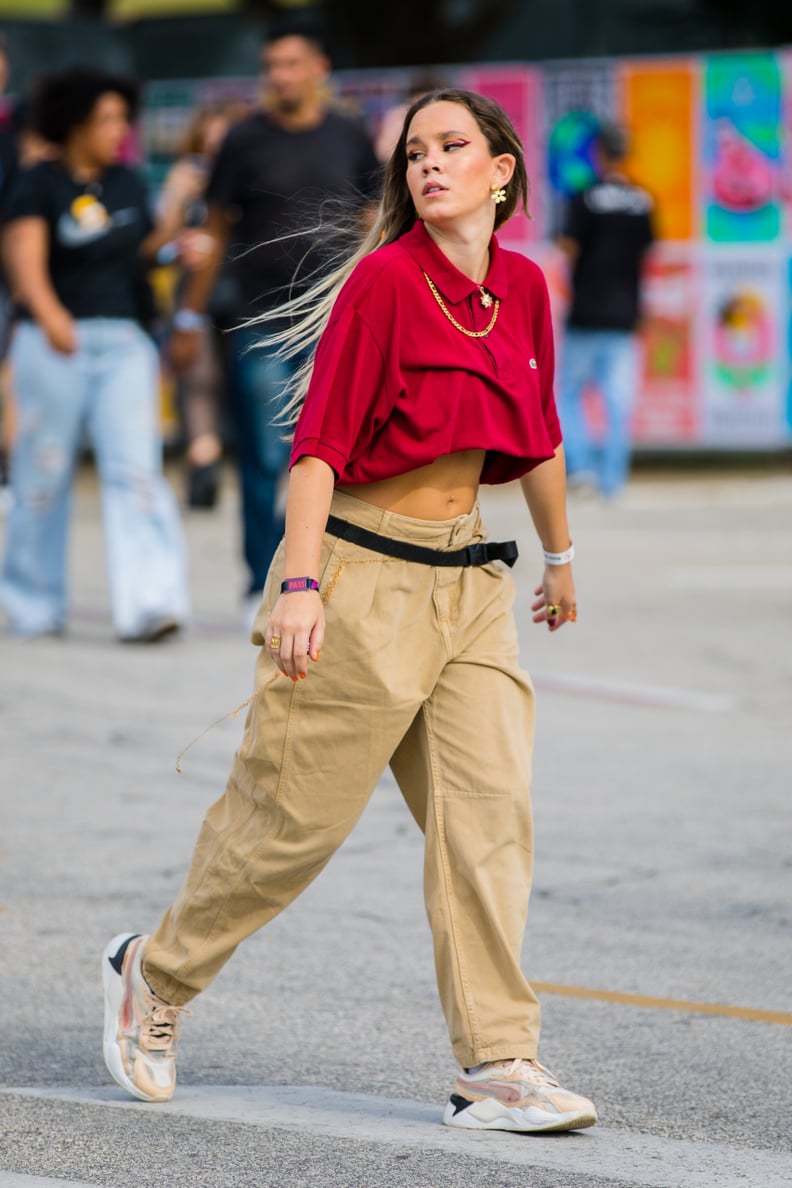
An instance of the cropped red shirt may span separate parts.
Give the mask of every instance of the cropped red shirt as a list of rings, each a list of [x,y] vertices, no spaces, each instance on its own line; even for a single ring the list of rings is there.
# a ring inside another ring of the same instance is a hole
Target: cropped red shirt
[[[359,262],[339,295],[318,346],[308,392],[295,431],[290,464],[309,454],[331,465],[340,483],[361,484],[378,481],[430,464],[440,456],[470,449],[486,449],[482,483],[497,484],[516,479],[552,455],[562,439],[553,396],[554,351],[549,301],[544,276],[537,265],[521,255],[500,248],[494,236],[490,244],[491,260],[484,287],[501,301],[498,319],[487,338],[470,338],[454,326],[440,308],[423,274],[428,274],[457,322],[473,331],[486,328],[494,310],[481,307],[479,286],[453,266],[430,237],[421,221],[395,242],[376,250]]]

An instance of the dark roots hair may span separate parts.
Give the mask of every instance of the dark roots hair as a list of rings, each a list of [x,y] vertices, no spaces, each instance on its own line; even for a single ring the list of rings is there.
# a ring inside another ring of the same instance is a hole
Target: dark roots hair
[[[65,145],[73,131],[89,119],[99,99],[107,93],[117,94],[126,102],[131,120],[137,113],[139,102],[139,87],[133,79],[88,67],[73,67],[41,78],[37,85],[32,104],[32,126],[45,140],[60,146]]]
[[[384,171],[382,201],[381,208],[389,213],[392,228],[398,228],[394,233],[389,229],[387,240],[391,241],[408,231],[417,217],[406,181],[406,142],[412,120],[419,111],[432,104],[444,101],[458,104],[464,107],[472,114],[488,143],[492,157],[507,152],[516,158],[514,173],[506,189],[506,200],[496,206],[495,225],[496,230],[508,221],[518,209],[527,212],[530,187],[525,167],[523,146],[507,114],[495,101],[477,93],[455,88],[442,88],[425,95],[415,101],[407,111],[401,133]]]
[[[479,94],[455,88],[442,88],[420,98],[407,111],[399,139],[385,167],[381,200],[375,221],[354,252],[342,252],[335,268],[300,295],[286,301],[275,310],[250,320],[247,325],[260,324],[264,326],[285,314],[292,320],[289,328],[266,334],[264,341],[277,349],[283,358],[304,357],[286,390],[288,398],[280,419],[281,425],[293,424],[296,420],[310,380],[314,349],[328,321],[336,298],[353,269],[366,255],[396,240],[412,228],[417,216],[406,180],[407,159],[406,143],[410,125],[416,113],[431,104],[443,101],[459,104],[471,112],[488,143],[492,157],[507,152],[515,157],[515,170],[506,190],[506,200],[495,206],[495,229],[499,228],[519,209],[526,211],[529,191],[522,144],[507,114],[496,102]],[[331,234],[340,228],[330,227]]]

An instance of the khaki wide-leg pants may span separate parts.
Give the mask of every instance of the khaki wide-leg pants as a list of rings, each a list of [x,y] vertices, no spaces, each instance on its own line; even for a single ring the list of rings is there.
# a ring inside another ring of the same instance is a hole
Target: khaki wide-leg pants
[[[531,682],[519,668],[511,576],[498,562],[482,567],[435,567],[384,556],[325,534],[320,579],[328,620],[321,658],[297,684],[279,675],[265,648],[258,653],[257,688],[266,687],[253,702],[224,796],[206,814],[184,888],[146,947],[145,974],[157,995],[180,1006],[206,987],[241,941],[278,914],[317,876],[354,827],[388,763],[425,838],[425,900],[434,943],[438,987],[455,1055],[464,1067],[488,1060],[536,1056],[540,1007],[519,966],[532,871],[532,826],[529,790],[534,708]],[[337,492],[332,513],[385,535],[440,549],[454,549],[483,538],[478,509],[447,522],[429,522],[396,515]],[[280,587],[282,546],[273,563],[252,639],[258,645]]]

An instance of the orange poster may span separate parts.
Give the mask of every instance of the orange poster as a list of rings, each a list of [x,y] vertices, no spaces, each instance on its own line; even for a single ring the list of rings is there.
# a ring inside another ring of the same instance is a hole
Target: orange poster
[[[693,63],[663,63],[624,67],[621,72],[621,116],[629,131],[632,146],[626,169],[632,179],[648,189],[656,201],[656,232],[663,239],[687,240],[698,235],[694,220],[694,163],[695,79]]]

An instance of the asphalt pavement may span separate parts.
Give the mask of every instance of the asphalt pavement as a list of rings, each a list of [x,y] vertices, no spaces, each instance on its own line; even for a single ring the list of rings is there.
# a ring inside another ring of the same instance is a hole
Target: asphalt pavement
[[[102,1063],[101,951],[112,934],[153,928],[179,886],[204,809],[221,793],[245,715],[226,717],[175,761],[186,744],[249,697],[255,656],[242,628],[236,492],[229,473],[218,510],[187,516],[195,620],[183,637],[148,648],[118,645],[109,622],[99,506],[93,474],[82,472],[76,493],[71,547],[73,615],[64,639],[0,641],[0,1188],[310,1188],[779,1188],[792,1178],[792,473],[770,466],[766,470],[638,474],[618,504],[571,500],[580,618],[555,635],[531,624],[529,608],[542,557],[515,488],[487,491],[482,501],[492,538],[518,537],[522,554],[515,573],[524,662],[539,692],[534,794],[538,853],[523,967],[540,990],[544,1017],[541,1057],[569,1086],[595,1099],[601,1125],[578,1135],[535,1137],[447,1130],[439,1122],[455,1071],[437,998],[421,889],[422,840],[387,773],[358,827],[325,872],[290,910],[240,948],[185,1022],[176,1095],[167,1107],[133,1102],[111,1083]]]

